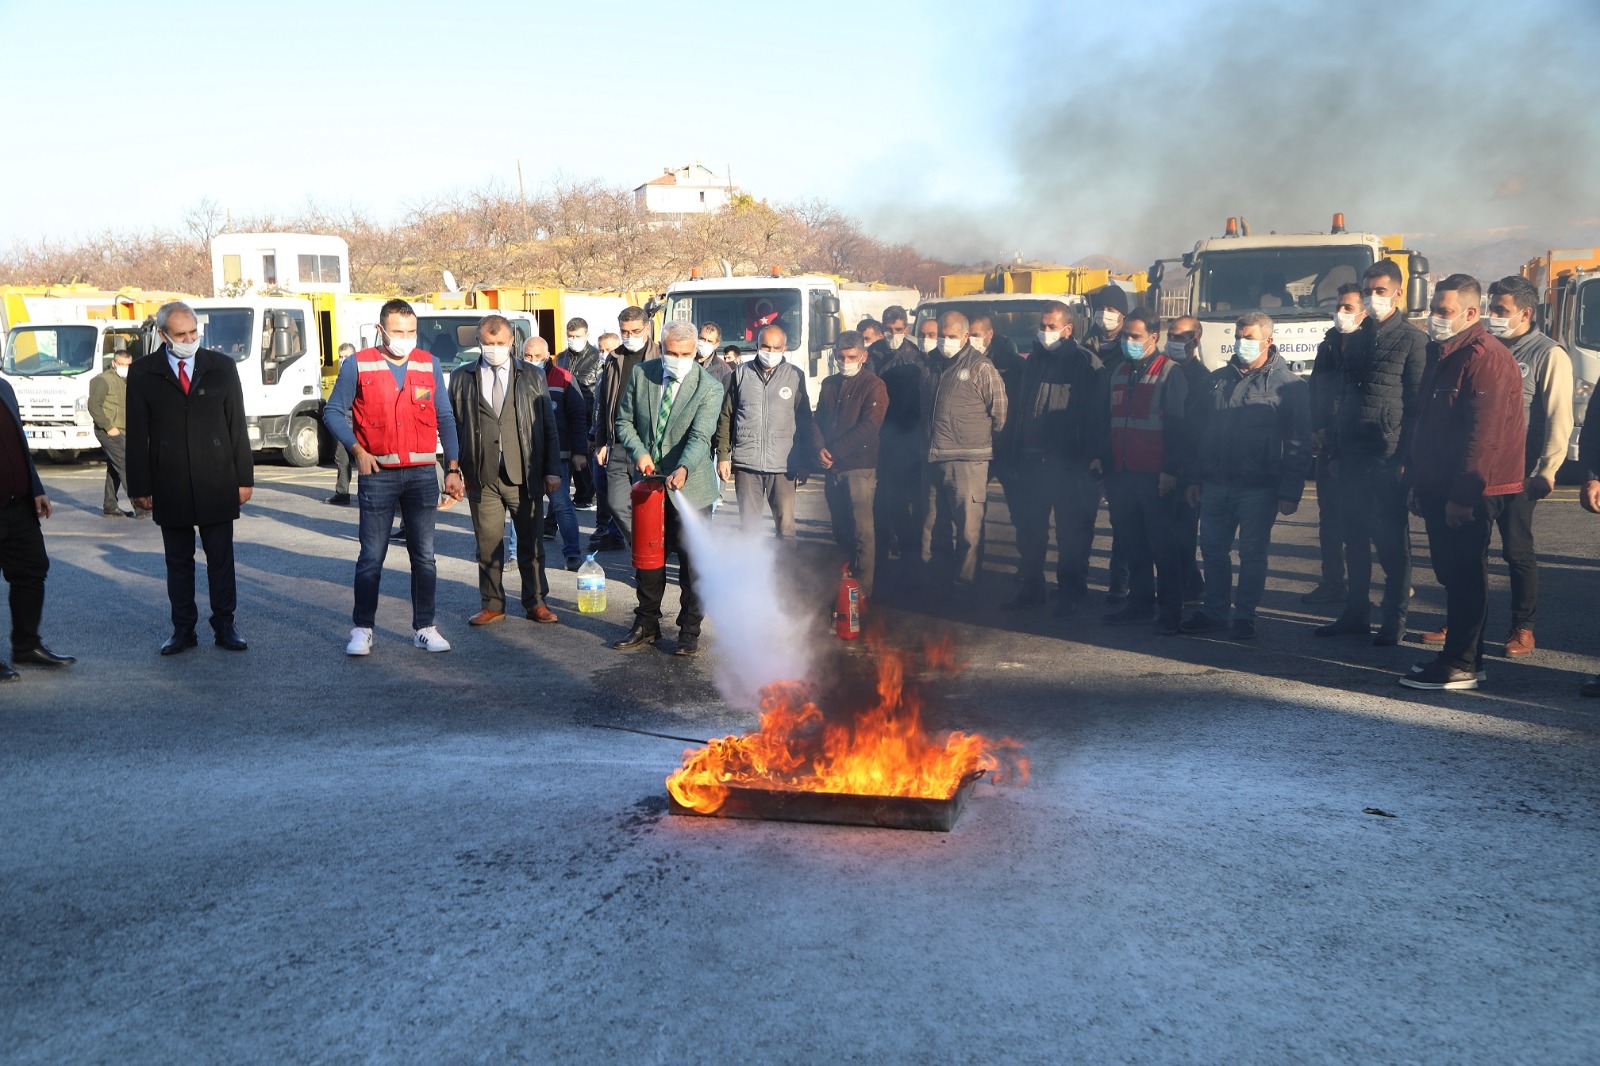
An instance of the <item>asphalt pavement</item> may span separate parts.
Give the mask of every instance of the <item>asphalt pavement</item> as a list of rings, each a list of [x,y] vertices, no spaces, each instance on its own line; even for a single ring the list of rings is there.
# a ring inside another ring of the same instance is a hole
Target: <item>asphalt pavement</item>
[[[997,610],[1014,589],[1014,541],[995,487],[983,577],[973,594],[951,600],[915,580],[887,581],[875,615],[897,645],[951,633],[964,670],[923,676],[929,725],[1013,736],[1027,747],[1033,777],[1020,789],[981,785],[950,834],[671,816],[663,783],[686,743],[755,727],[751,710],[726,705],[713,684],[717,657],[767,655],[761,633],[711,624],[699,660],[609,650],[631,621],[626,555],[606,554],[610,600],[603,616],[578,615],[572,573],[550,571],[557,627],[521,620],[469,630],[479,599],[466,506],[440,514],[439,626],[455,650],[434,656],[411,647],[404,549],[391,550],[373,655],[346,658],[357,511],[323,504],[334,473],[264,464],[237,536],[243,654],[211,646],[160,659],[168,626],[160,535],[148,522],[99,516],[101,467],[90,463],[43,470],[53,499],[45,641],[80,661],[0,688],[0,1058],[9,1063],[333,1062],[1119,1062],[1588,1063],[1600,1058],[1599,703],[1576,692],[1600,667],[1600,524],[1564,489],[1538,510],[1543,586],[1534,656],[1491,660],[1481,691],[1423,695],[1394,683],[1427,649],[1311,636],[1329,613],[1299,603],[1315,576],[1315,500],[1281,523],[1257,641],[1171,637],[1101,625],[1098,607],[1066,619]],[[822,608],[835,577],[819,488],[800,490],[802,544],[786,559],[786,596],[813,619],[820,677],[860,668],[866,649],[830,640]],[[1413,632],[1443,620],[1419,522]],[[1504,567],[1496,559],[1491,638],[1508,628]],[[1094,576],[1103,582],[1108,533],[1103,515]]]

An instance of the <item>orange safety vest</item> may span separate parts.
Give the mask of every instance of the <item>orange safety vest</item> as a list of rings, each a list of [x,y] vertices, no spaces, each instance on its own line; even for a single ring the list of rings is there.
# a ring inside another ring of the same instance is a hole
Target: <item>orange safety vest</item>
[[[1111,435],[1113,472],[1158,473],[1162,471],[1164,455],[1163,427],[1164,397],[1167,382],[1176,365],[1164,355],[1157,355],[1145,373],[1134,382],[1135,364],[1126,361],[1114,371],[1111,388]]]
[[[357,442],[385,468],[420,466],[435,463],[438,443],[438,425],[435,401],[436,379],[431,354],[422,348],[415,349],[408,360],[403,385],[397,385],[391,364],[377,348],[357,352],[357,388],[351,414]]]

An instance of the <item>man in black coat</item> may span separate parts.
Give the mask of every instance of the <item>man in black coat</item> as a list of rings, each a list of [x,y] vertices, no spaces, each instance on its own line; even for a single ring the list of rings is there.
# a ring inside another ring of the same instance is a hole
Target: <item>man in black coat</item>
[[[589,325],[582,317],[573,317],[566,324],[567,347],[555,359],[555,365],[572,375],[582,393],[587,410],[592,411],[594,407],[596,387],[602,363],[602,353],[589,339]],[[572,492],[575,506],[582,509],[592,506],[596,497],[596,484],[592,449],[586,439],[583,443],[585,462],[581,468],[574,466],[572,470]]]
[[[12,619],[12,661],[51,666],[71,665],[75,658],[56,655],[43,645],[37,632],[42,616],[48,559],[39,521],[50,516],[52,509],[29,452],[15,394],[10,384],[0,378],[0,567],[9,586],[9,602]],[[19,680],[21,675],[6,663],[0,661],[0,682]]]
[[[451,377],[449,391],[460,447],[460,461],[477,542],[481,610],[468,621],[476,627],[504,620],[505,520],[509,513],[517,538],[517,561],[522,583],[522,604],[529,620],[549,624],[559,620],[544,602],[549,589],[544,567],[542,496],[561,490],[560,440],[544,373],[539,367],[511,356],[515,337],[508,319],[494,313],[480,321],[478,337],[483,354],[480,360],[457,369]]]
[[[175,655],[197,644],[194,545],[196,528],[206,556],[212,627],[218,647],[241,652],[248,647],[235,626],[236,592],[232,527],[253,491],[253,463],[240,378],[232,358],[201,347],[196,313],[186,304],[172,301],[158,309],[156,323],[163,344],[155,353],[132,364],[127,383],[127,488],[137,508],[153,509],[153,520],[162,529],[173,634],[160,648],[162,655]]]
[[[1600,514],[1600,389],[1590,396],[1579,438],[1579,463],[1583,478],[1579,498],[1582,507],[1593,514]],[[1581,685],[1581,696],[1600,699],[1600,674]]]

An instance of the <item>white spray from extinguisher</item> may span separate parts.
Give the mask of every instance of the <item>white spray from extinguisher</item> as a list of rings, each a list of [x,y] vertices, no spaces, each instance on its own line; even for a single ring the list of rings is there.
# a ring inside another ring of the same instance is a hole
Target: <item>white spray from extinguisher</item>
[[[708,643],[716,661],[715,678],[720,692],[731,707],[757,708],[759,689],[774,681],[806,679],[812,658],[808,620],[799,612],[787,609],[781,600],[776,573],[776,540],[766,531],[744,535],[735,523],[713,523],[686,504],[679,492],[672,493],[695,568],[696,587],[714,633]]]

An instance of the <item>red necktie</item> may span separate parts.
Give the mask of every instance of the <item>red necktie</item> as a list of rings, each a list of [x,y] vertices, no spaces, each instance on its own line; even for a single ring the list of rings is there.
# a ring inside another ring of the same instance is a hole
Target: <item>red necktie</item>
[[[178,378],[180,386],[186,394],[190,391],[190,378],[187,372],[185,360],[180,360],[178,371]]]

